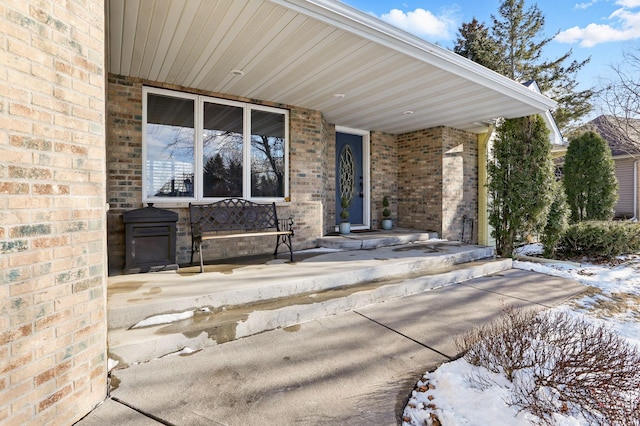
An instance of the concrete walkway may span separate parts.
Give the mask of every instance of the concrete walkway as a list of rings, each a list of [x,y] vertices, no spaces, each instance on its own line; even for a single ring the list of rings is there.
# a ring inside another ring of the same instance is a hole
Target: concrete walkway
[[[584,286],[571,281],[518,270],[508,270],[503,273],[476,279],[305,323],[291,328],[274,330],[205,349],[190,355],[173,355],[113,372],[111,397],[77,424],[81,426],[114,425],[321,425],[396,425],[412,388],[424,372],[458,356],[452,337],[477,325],[495,319],[504,306],[521,306],[553,307],[584,290]]]

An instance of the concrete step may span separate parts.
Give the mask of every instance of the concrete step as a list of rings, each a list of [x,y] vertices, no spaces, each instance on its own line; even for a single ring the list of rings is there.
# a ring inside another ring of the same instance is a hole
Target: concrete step
[[[246,263],[206,265],[204,273],[199,273],[199,266],[182,268],[178,271],[171,271],[110,277],[108,287],[108,329],[129,328],[147,318],[163,313],[194,311],[205,307],[214,312],[224,308],[318,292],[336,287],[356,284],[407,275],[422,271],[438,271],[450,266],[494,257],[494,248],[437,240],[415,242],[407,245],[382,247],[370,250],[296,253],[294,264],[282,259],[262,258],[262,262],[251,257]]]
[[[414,243],[416,242],[432,240],[438,238],[438,234],[430,231],[416,231],[399,228],[391,230],[383,231],[379,230],[360,232],[355,232],[345,235],[328,235],[317,239],[317,245],[321,247],[345,250],[351,250],[374,249],[382,247]]]
[[[223,343],[272,329],[294,327],[304,322],[421,292],[439,287],[462,282],[478,277],[497,273],[511,268],[511,259],[493,259],[443,266],[436,270],[420,269],[402,274],[395,274],[394,278],[383,278],[299,293],[285,297],[219,308],[202,307],[166,315],[163,319],[170,322],[128,329],[111,329],[108,335],[110,358],[120,360],[120,367],[157,358],[189,348],[194,350]],[[152,322],[163,320],[159,315],[146,319]]]

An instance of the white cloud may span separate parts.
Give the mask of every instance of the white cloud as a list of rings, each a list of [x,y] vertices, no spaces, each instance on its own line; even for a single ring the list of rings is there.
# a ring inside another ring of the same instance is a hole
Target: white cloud
[[[640,0],[619,0],[615,2],[616,4],[626,8],[633,8],[640,7]]]
[[[445,9],[438,15],[433,14],[432,12],[421,8],[418,8],[413,11],[404,12],[398,9],[393,9],[388,13],[382,15],[381,19],[397,27],[420,37],[430,40],[450,40],[457,29],[457,9]]]
[[[563,43],[578,43],[582,47],[592,47],[600,43],[624,41],[640,39],[640,11],[631,11],[630,8],[640,7],[640,0],[619,0],[615,3],[624,6],[613,12],[608,18],[612,24],[600,24],[592,23],[584,27],[580,27],[576,26],[560,32],[555,38],[556,41]]]
[[[583,10],[587,9],[596,3],[597,3],[597,0],[595,0],[585,3],[577,3],[574,7],[574,9]]]

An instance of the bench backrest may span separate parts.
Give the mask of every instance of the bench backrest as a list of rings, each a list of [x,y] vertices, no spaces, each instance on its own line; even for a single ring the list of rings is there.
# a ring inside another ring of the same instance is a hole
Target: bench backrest
[[[260,204],[242,199],[235,198],[232,198],[209,204],[190,204],[190,220],[192,225],[198,223],[201,232],[214,231],[249,230],[267,229],[269,228],[278,229],[278,221],[275,203],[267,204]]]

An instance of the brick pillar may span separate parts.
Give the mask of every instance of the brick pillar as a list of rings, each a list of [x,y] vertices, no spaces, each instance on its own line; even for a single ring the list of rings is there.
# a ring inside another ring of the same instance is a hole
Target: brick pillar
[[[8,0],[0,4],[0,161],[0,425],[69,425],[80,419],[106,397],[106,337],[105,144],[104,29],[104,0],[68,0],[64,2],[48,2],[32,0]]]
[[[407,133],[398,136],[398,192],[399,196],[398,205],[399,226],[416,229],[434,231],[442,235],[442,187],[443,183],[442,162],[442,128],[435,128]]]
[[[478,214],[478,144],[476,135],[463,131],[451,128],[443,128],[443,160],[442,216],[443,220],[442,229],[442,237],[451,240],[460,240],[463,235],[463,219],[466,218],[473,221],[473,236],[468,236],[472,229],[468,222],[464,231],[464,241],[477,242]]]
[[[398,182],[399,204],[398,209],[399,225],[404,227],[434,231],[438,232],[440,237],[451,240],[460,240],[462,236],[463,219],[465,216],[477,224],[478,200],[478,147],[476,135],[463,131],[446,127],[438,127],[409,133],[398,136]],[[474,226],[474,235],[470,240],[477,241],[477,226]],[[469,228],[464,232],[471,232]]]

